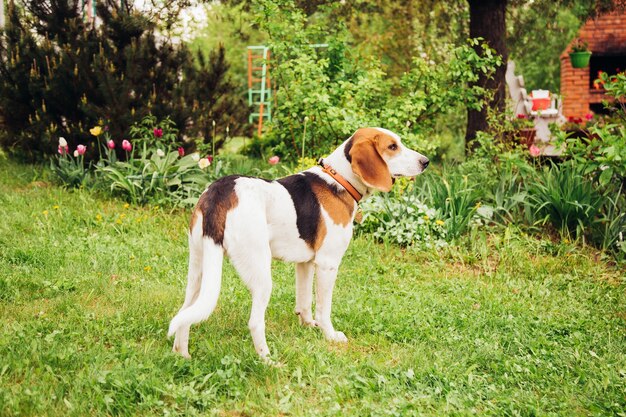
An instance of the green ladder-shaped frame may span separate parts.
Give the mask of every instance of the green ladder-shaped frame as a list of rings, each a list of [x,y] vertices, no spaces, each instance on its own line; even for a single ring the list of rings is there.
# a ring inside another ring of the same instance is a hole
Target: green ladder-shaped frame
[[[247,46],[248,58],[248,104],[253,107],[253,111],[249,116],[249,123],[253,123],[254,119],[258,119],[258,124],[257,131],[259,138],[262,134],[263,120],[272,121],[271,108],[271,104],[272,94],[269,73],[269,64],[270,52],[268,47],[264,46]]]

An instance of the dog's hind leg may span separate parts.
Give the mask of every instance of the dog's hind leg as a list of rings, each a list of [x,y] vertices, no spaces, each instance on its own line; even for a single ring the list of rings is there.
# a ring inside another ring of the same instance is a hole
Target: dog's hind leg
[[[185,353],[183,349],[188,337],[189,327],[193,324],[200,322],[207,319],[215,309],[221,288],[222,270],[224,251],[223,246],[216,244],[210,237],[202,237],[202,258],[201,265],[202,275],[200,287],[197,297],[189,306],[181,310],[172,320],[169,327],[168,337],[180,331],[179,338],[181,353]]]
[[[299,316],[299,320],[302,325],[309,326],[316,326],[317,324],[312,315],[312,306],[314,267],[313,262],[307,262],[305,263],[298,263],[296,266],[296,302],[295,313]]]
[[[271,250],[267,239],[262,231],[258,231],[253,239],[248,240],[246,246],[238,245],[229,246],[228,253],[232,263],[251,293],[252,301],[251,311],[248,325],[256,351],[262,359],[271,364],[269,357],[270,351],[266,341],[265,328],[265,314],[270,298],[272,290],[271,265]]]
[[[189,243],[189,257],[188,278],[184,303],[179,311],[182,311],[194,303],[198,296],[201,287],[202,269],[202,257],[203,253],[202,242],[202,216],[199,215],[189,235],[188,241]],[[188,350],[188,345],[190,325],[179,327],[176,333],[172,351],[180,353],[184,358],[190,358]]]

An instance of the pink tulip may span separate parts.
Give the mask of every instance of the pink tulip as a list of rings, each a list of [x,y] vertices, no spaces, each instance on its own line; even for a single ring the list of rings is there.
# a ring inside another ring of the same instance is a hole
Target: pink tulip
[[[540,156],[541,152],[541,150],[534,144],[529,147],[529,152],[531,156],[536,157]]]
[[[178,147],[178,153],[180,157],[183,157],[185,155],[185,151],[183,147]]]
[[[132,150],[132,146],[130,142],[126,139],[122,141],[122,146],[123,150],[129,152]]]
[[[113,149],[115,148],[115,144],[113,140],[109,140],[107,143],[107,147],[112,150]]]
[[[58,149],[58,153],[62,155],[68,154],[69,152],[68,146],[60,146],[59,144]]]
[[[280,159],[279,156],[275,156],[277,155],[273,156],[268,159],[268,163],[271,165],[275,165],[279,163]]]
[[[155,128],[153,131],[155,137],[159,138],[163,136],[163,130],[160,128]]]
[[[87,147],[84,145],[78,145],[76,150],[79,155],[84,155],[86,151]]]

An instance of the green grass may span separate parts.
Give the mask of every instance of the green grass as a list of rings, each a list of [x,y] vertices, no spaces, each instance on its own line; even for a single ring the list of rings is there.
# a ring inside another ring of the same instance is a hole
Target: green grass
[[[188,213],[153,207],[125,207],[123,202],[102,199],[88,191],[66,191],[41,180],[37,169],[0,162],[0,415],[186,415],[252,416],[405,415],[626,415],[626,279],[622,270],[605,262],[600,253],[564,242],[535,239],[511,228],[469,235],[463,244],[440,252],[408,252],[361,237],[354,239],[342,263],[333,307],[334,325],[351,339],[346,346],[327,343],[316,329],[301,328],[294,313],[294,266],[274,263],[274,290],[267,316],[268,341],[275,357],[286,365],[280,368],[267,367],[257,359],[247,328],[250,301],[246,289],[227,264],[218,308],[207,322],[192,329],[189,361],[172,354],[166,326],[183,301],[186,269],[186,228]]]

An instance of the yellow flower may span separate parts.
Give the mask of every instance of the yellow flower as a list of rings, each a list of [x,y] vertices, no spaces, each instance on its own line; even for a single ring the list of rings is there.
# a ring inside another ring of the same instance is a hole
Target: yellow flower
[[[123,205],[124,209],[127,209],[131,206],[129,205],[131,204],[127,203]]]
[[[144,269],[144,271],[149,272],[151,269],[151,267],[149,266],[145,266]]]
[[[123,213],[118,216],[122,219],[126,217],[126,215],[127,214]]]
[[[98,136],[102,133],[102,129],[100,126],[96,126],[89,130],[89,131],[91,134],[97,137]]]
[[[43,210],[42,213],[45,217],[46,216],[49,214],[48,210]]]
[[[436,224],[440,226],[442,226],[446,223],[443,221],[438,219],[438,220],[435,221]]]
[[[118,218],[116,221],[116,224],[122,224],[122,220]]]
[[[98,222],[102,220],[102,216],[99,214],[97,214],[96,217],[96,221],[98,221]]]
[[[567,239],[563,239],[563,243],[565,244],[569,244],[569,239],[565,238]]]
[[[428,215],[424,215],[423,218],[425,221],[429,221],[430,219]]]
[[[53,209],[58,210],[59,209],[59,205],[55,205],[54,204]]]

